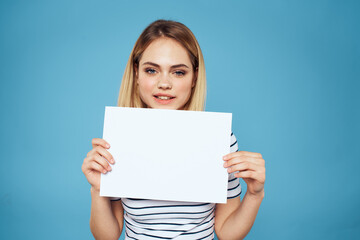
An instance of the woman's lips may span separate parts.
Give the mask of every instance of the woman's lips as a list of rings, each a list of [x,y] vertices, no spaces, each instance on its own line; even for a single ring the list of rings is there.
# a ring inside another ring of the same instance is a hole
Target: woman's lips
[[[166,95],[160,94],[162,95],[154,95],[154,98],[157,103],[164,104],[164,105],[167,104],[171,103],[176,98],[170,95]]]

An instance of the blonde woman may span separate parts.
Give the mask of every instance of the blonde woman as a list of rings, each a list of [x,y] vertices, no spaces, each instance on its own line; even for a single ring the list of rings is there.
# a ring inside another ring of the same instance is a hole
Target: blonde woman
[[[214,239],[214,230],[219,239],[243,239],[251,229],[264,196],[265,163],[260,153],[239,151],[235,135],[231,134],[230,154],[223,157],[224,165],[228,172],[228,199],[226,204],[179,202],[142,199],[99,197],[100,175],[111,171],[111,165],[115,163],[113,158],[107,150],[111,147],[105,140],[98,138],[92,139],[92,149],[84,160],[82,170],[91,186],[91,209],[90,226],[93,236],[97,239],[118,239],[125,227],[125,239]],[[198,42],[192,32],[184,25],[176,21],[157,20],[149,25],[143,32],[135,44],[126,67],[121,86],[117,106],[143,108],[154,108],[203,111],[204,107],[206,91],[206,81],[204,61]],[[247,185],[247,191],[240,201],[241,186],[238,178],[243,178]]]

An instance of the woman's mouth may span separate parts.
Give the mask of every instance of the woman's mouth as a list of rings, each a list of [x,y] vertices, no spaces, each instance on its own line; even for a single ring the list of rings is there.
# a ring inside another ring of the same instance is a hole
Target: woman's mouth
[[[170,95],[166,95],[160,94],[162,95],[154,95],[154,97],[155,101],[161,104],[168,104],[172,102],[175,97]]]
[[[155,96],[156,98],[164,100],[168,100],[173,98],[175,97],[161,96]]]

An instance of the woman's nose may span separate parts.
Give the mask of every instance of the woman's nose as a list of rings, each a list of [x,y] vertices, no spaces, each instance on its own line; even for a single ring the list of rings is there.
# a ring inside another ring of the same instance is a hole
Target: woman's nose
[[[160,79],[159,79],[157,87],[161,89],[170,89],[172,88],[172,84],[170,80],[168,75],[165,74],[165,75],[160,76]]]

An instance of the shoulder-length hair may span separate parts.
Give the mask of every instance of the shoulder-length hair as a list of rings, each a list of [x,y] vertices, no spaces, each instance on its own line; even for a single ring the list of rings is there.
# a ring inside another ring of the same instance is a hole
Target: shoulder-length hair
[[[118,103],[118,107],[129,107],[142,108],[146,107],[145,103],[141,100],[135,78],[135,67],[138,65],[144,51],[153,41],[161,37],[165,37],[173,39],[180,43],[188,52],[194,72],[194,77],[196,78],[195,85],[192,89],[191,95],[189,101],[185,104],[184,109],[194,111],[203,111],[205,107],[206,89],[206,76],[203,56],[199,45],[194,35],[189,28],[188,28],[183,24],[175,21],[167,20],[157,20],[149,25],[142,33],[136,42],[133,48],[126,66],[121,85],[119,94]]]

